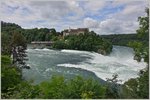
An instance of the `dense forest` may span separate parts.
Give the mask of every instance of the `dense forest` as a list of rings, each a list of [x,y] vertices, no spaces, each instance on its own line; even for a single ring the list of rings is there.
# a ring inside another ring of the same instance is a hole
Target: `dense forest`
[[[105,55],[109,54],[112,50],[112,45],[109,41],[105,40],[100,36],[93,32],[90,32],[88,33],[83,34],[85,35],[81,34],[77,35],[72,35],[64,37],[64,39],[58,40],[53,44],[53,48],[62,49],[68,49],[79,50],[92,51],[97,52],[101,54]]]
[[[1,24],[2,30],[1,30],[3,34],[2,35],[4,35],[4,34],[10,36],[12,36],[14,32],[15,33],[21,33],[26,39],[27,43],[30,43],[32,41],[49,41],[53,39],[55,40],[55,36],[63,35],[59,32],[55,32],[57,31],[53,28],[49,29],[47,28],[43,28],[37,29],[39,28],[28,29],[24,29],[22,28],[18,25],[14,23],[7,23],[2,21]]]
[[[50,41],[50,40],[54,41],[58,39],[60,37],[58,36],[62,34],[58,32],[56,32],[56,30],[54,28],[50,29],[46,28],[42,28],[38,29],[39,28],[29,29],[24,29],[22,28],[18,25],[14,23],[7,23],[2,21],[1,24],[1,35],[2,39],[1,37],[2,41],[2,54],[8,54],[10,55],[11,50],[12,36],[13,38],[14,34],[18,34],[22,35],[25,39],[25,43],[31,43],[31,41]]]
[[[114,45],[118,45],[127,46],[128,42],[131,41],[139,40],[139,39],[136,34],[114,34],[110,35],[101,35],[103,38],[109,41]]]
[[[109,41],[114,45],[128,46],[129,41],[132,42],[137,41],[141,41],[145,44],[146,43],[147,44],[149,40],[148,35],[147,33],[147,36],[141,37],[143,38],[139,37],[136,33],[134,34],[118,34],[106,35],[102,35],[100,36]]]
[[[89,98],[96,99],[117,99],[148,99],[149,97],[149,67],[148,69],[149,63],[149,50],[147,38],[146,38],[149,34],[149,9],[146,9],[147,16],[141,17],[139,17],[139,22],[140,26],[138,30],[137,31],[138,39],[133,41],[129,41],[127,45],[133,48],[135,52],[135,57],[139,59],[136,60],[141,61],[142,57],[147,64],[147,67],[139,72],[139,77],[137,78],[128,80],[128,81],[121,85],[116,83],[118,82],[117,78],[117,75],[113,75],[112,79],[108,79],[108,84],[104,85],[92,79],[85,79],[79,76],[76,77],[70,80],[65,80],[63,76],[54,76],[49,80],[41,83],[37,85],[33,85],[32,82],[28,82],[23,79],[22,76],[22,69],[25,67],[20,66],[19,62],[25,60],[24,53],[25,55],[26,44],[37,39],[37,40],[41,40],[41,41],[46,39],[46,37],[51,37],[47,39],[50,40],[52,39],[58,42],[66,40],[70,41],[73,43],[78,43],[78,41],[74,41],[71,39],[77,39],[78,37],[77,35],[76,37],[70,36],[66,37],[63,39],[59,36],[61,33],[56,32],[55,29],[28,29],[30,30],[23,29],[19,26],[15,24],[13,24],[2,22],[2,37],[2,43],[1,70],[1,97],[4,99],[33,99],[31,98],[38,99],[51,99],[55,98],[63,99],[67,98],[68,99],[75,99],[73,98],[80,99],[91,99]],[[88,46],[85,41],[91,41],[91,45],[89,43],[89,47],[94,44],[94,46],[98,44],[94,42],[93,43],[93,38],[96,42],[100,42],[99,41],[103,42],[103,39],[97,39],[97,35],[91,33],[89,37],[89,35],[81,36],[84,40],[83,48],[81,49],[85,49],[84,46]],[[10,57],[12,53],[12,47],[17,48],[18,48],[17,51],[18,50],[16,54],[17,57],[15,61],[12,61],[11,57]],[[147,42],[145,43],[141,41],[144,37]],[[38,32],[32,33],[33,30]],[[19,49],[20,48],[18,47],[22,47],[25,49]],[[24,65],[23,61],[20,65]],[[48,32],[49,36],[46,36]],[[91,39],[91,35],[94,37]],[[72,47],[70,48],[74,49],[76,48]],[[18,59],[21,57],[23,59]],[[34,37],[34,36],[38,36],[39,37]],[[106,47],[108,46],[106,43]],[[56,47],[54,48],[58,48],[60,47]],[[21,54],[20,56],[17,54]],[[34,35],[37,34],[39,35]]]
[[[85,35],[80,34],[79,36],[76,35],[63,37],[62,34],[62,32],[56,32],[56,31],[53,27],[52,29],[44,28],[36,29],[38,28],[30,29],[24,29],[20,27],[21,26],[11,23],[1,22],[2,26],[2,43],[3,47],[2,49],[2,53],[8,51],[8,49],[6,49],[10,47],[4,47],[7,46],[3,44],[8,44],[8,45],[12,42],[8,41],[11,40],[11,35],[12,37],[14,33],[19,33],[23,35],[26,40],[26,43],[31,43],[31,41],[54,41],[54,44],[52,46],[53,48],[58,49],[72,49],[79,50],[94,51],[105,55],[110,53],[112,49],[112,44],[107,40],[103,39],[103,38],[92,31],[88,33],[85,33]]]

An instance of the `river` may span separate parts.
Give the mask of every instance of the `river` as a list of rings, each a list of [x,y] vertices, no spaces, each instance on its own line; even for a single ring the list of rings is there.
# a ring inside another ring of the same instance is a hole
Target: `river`
[[[53,75],[62,75],[66,78],[69,79],[73,77],[78,75],[82,76],[86,78],[92,78],[106,80],[106,78],[112,78],[112,75],[116,73],[120,76],[117,78],[123,81],[120,83],[123,83],[129,79],[132,78],[138,77],[138,71],[146,67],[146,63],[142,62],[138,62],[134,60],[133,61],[134,52],[132,48],[120,46],[113,46],[113,49],[111,54],[107,56],[102,55],[94,52],[83,51],[71,50],[59,50],[45,49],[47,48],[41,49],[34,49],[28,48],[27,51],[28,59],[27,64],[31,66],[31,69],[23,69],[23,78],[27,80],[33,80],[35,84],[36,83],[39,83],[43,81],[48,80]]]

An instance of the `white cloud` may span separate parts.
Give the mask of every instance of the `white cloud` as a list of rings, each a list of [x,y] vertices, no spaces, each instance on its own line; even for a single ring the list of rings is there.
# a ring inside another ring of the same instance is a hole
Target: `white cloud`
[[[43,18],[48,19],[56,20],[63,19],[63,17],[69,16],[69,14],[73,14],[73,17],[81,17],[83,15],[83,11],[79,6],[78,2],[72,1],[35,1],[30,3],[33,8],[37,10],[38,8],[39,13]]]
[[[97,28],[99,24],[97,21],[93,19],[88,17],[89,18],[85,18],[83,22],[85,27],[90,28]]]
[[[18,24],[20,24],[22,26],[26,23],[31,23],[29,22],[39,20],[42,18],[38,15],[39,14],[32,11],[32,7],[30,6],[29,5],[29,1],[25,0],[21,1],[23,0],[5,0],[1,2],[1,20],[8,22],[12,22]]]
[[[108,1],[93,0],[81,1],[77,1],[73,0],[69,1],[47,1],[43,0],[39,1],[23,0],[4,0],[2,1],[1,2],[1,20],[8,22],[12,22],[20,25],[23,27],[29,28],[38,27],[46,27],[48,28],[53,27],[57,29],[62,30],[69,27],[73,28],[82,27],[87,27],[95,31],[100,34],[104,34],[125,33],[130,33],[134,32],[138,28],[138,24],[137,19],[140,16],[144,16],[145,14],[144,10],[148,3],[144,1],[128,1],[124,0]],[[103,8],[108,8],[106,7],[113,8],[117,8],[121,10],[117,11],[117,10],[112,13],[103,13],[106,12],[110,12],[107,10]],[[118,8],[121,6],[123,8]],[[103,15],[100,14],[105,14]],[[100,15],[101,17],[98,16]]]
[[[121,34],[125,33],[123,34],[135,33],[135,31],[138,27],[138,23],[137,22],[125,21],[115,19],[111,18],[113,19],[108,19],[104,21],[101,22],[99,26],[99,30],[96,31],[99,31],[99,34]]]
[[[146,7],[148,3],[148,0],[116,0],[114,1],[113,1],[112,5],[115,6],[129,5],[139,5],[144,4]]]
[[[117,20],[117,18],[123,20],[138,20],[136,19],[140,16],[144,16],[145,14],[144,10],[145,12],[144,8],[145,10],[145,5],[144,7],[141,3],[141,5],[128,5],[120,12],[115,14],[114,16]]]
[[[100,23],[99,28],[95,29],[96,32],[100,34],[120,34],[125,33],[123,34],[135,33],[139,26],[138,19],[139,16],[145,16],[145,8],[147,4],[144,0],[144,2],[140,1],[123,1],[119,0],[121,1],[115,1],[111,4],[114,6],[114,5],[117,6],[124,5],[124,6],[123,10],[121,10],[118,12],[111,14],[107,16],[107,19],[102,20]]]
[[[104,1],[100,0],[102,1],[94,0],[90,0],[86,2],[84,6],[85,9],[88,10],[93,11],[97,11],[101,9],[106,6],[107,2],[103,0]]]
[[[78,2],[72,1],[73,2],[61,1],[36,1],[22,0],[24,1],[18,0],[3,0],[1,4],[1,20],[8,22],[12,22],[20,25],[26,28],[40,27],[46,26],[49,28],[50,26],[54,26],[55,27],[59,24],[63,23],[64,19],[63,17],[66,17],[70,13],[76,14],[73,16],[67,18],[70,18],[71,20],[80,18],[79,17],[83,15],[82,10],[83,9],[79,8]],[[39,20],[44,20],[47,22],[43,23],[34,23]],[[16,7],[18,7],[17,9],[13,9]],[[11,11],[7,8],[9,8],[13,11]],[[25,10],[29,10],[27,11],[25,12]],[[25,13],[27,13],[28,11],[28,14]]]

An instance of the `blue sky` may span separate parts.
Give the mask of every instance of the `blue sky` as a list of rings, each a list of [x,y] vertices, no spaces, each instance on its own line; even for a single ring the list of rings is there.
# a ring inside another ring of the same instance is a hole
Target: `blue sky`
[[[94,31],[98,34],[122,34],[135,33],[137,28],[139,27],[139,25],[137,19],[140,16],[145,16],[145,8],[148,7],[148,1],[146,0],[129,0],[131,1],[123,0],[114,0],[110,1],[102,0],[83,0],[85,1],[75,0],[56,1],[48,0],[31,0],[5,0],[1,1],[1,20],[7,22],[15,23],[20,25],[21,27],[26,28],[44,28],[42,27],[50,28],[54,28],[58,31],[61,31],[70,27],[73,28],[82,28],[86,27]]]

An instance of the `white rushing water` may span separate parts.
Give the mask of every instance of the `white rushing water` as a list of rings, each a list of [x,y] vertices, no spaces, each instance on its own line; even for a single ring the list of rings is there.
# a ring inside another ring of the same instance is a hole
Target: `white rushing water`
[[[123,83],[129,79],[132,78],[138,77],[138,71],[146,67],[146,63],[142,62],[138,62],[133,59],[134,53],[132,49],[127,47],[118,46],[114,46],[112,53],[108,56],[106,56],[93,52],[82,51],[72,50],[61,50],[61,51],[45,49],[28,49],[27,52],[28,50],[29,59],[30,59],[28,63],[30,64],[32,68],[36,68],[36,70],[38,70],[38,73],[42,74],[42,72],[39,72],[40,70],[44,69],[45,71],[44,70],[43,74],[49,71],[51,71],[51,73],[56,71],[60,73],[61,72],[68,73],[68,75],[72,73],[71,71],[76,69],[70,69],[71,68],[83,69],[91,72],[95,73],[96,76],[104,80],[106,80],[106,78],[112,78],[113,73],[114,74],[118,74],[118,79],[122,80],[122,84]],[[34,66],[38,66],[38,64],[40,64],[46,67],[32,67]],[[69,70],[65,71],[64,70],[63,72],[64,68],[69,68]],[[56,66],[52,68],[51,66]],[[73,72],[76,73],[78,72]],[[35,60],[36,58],[36,62]]]

